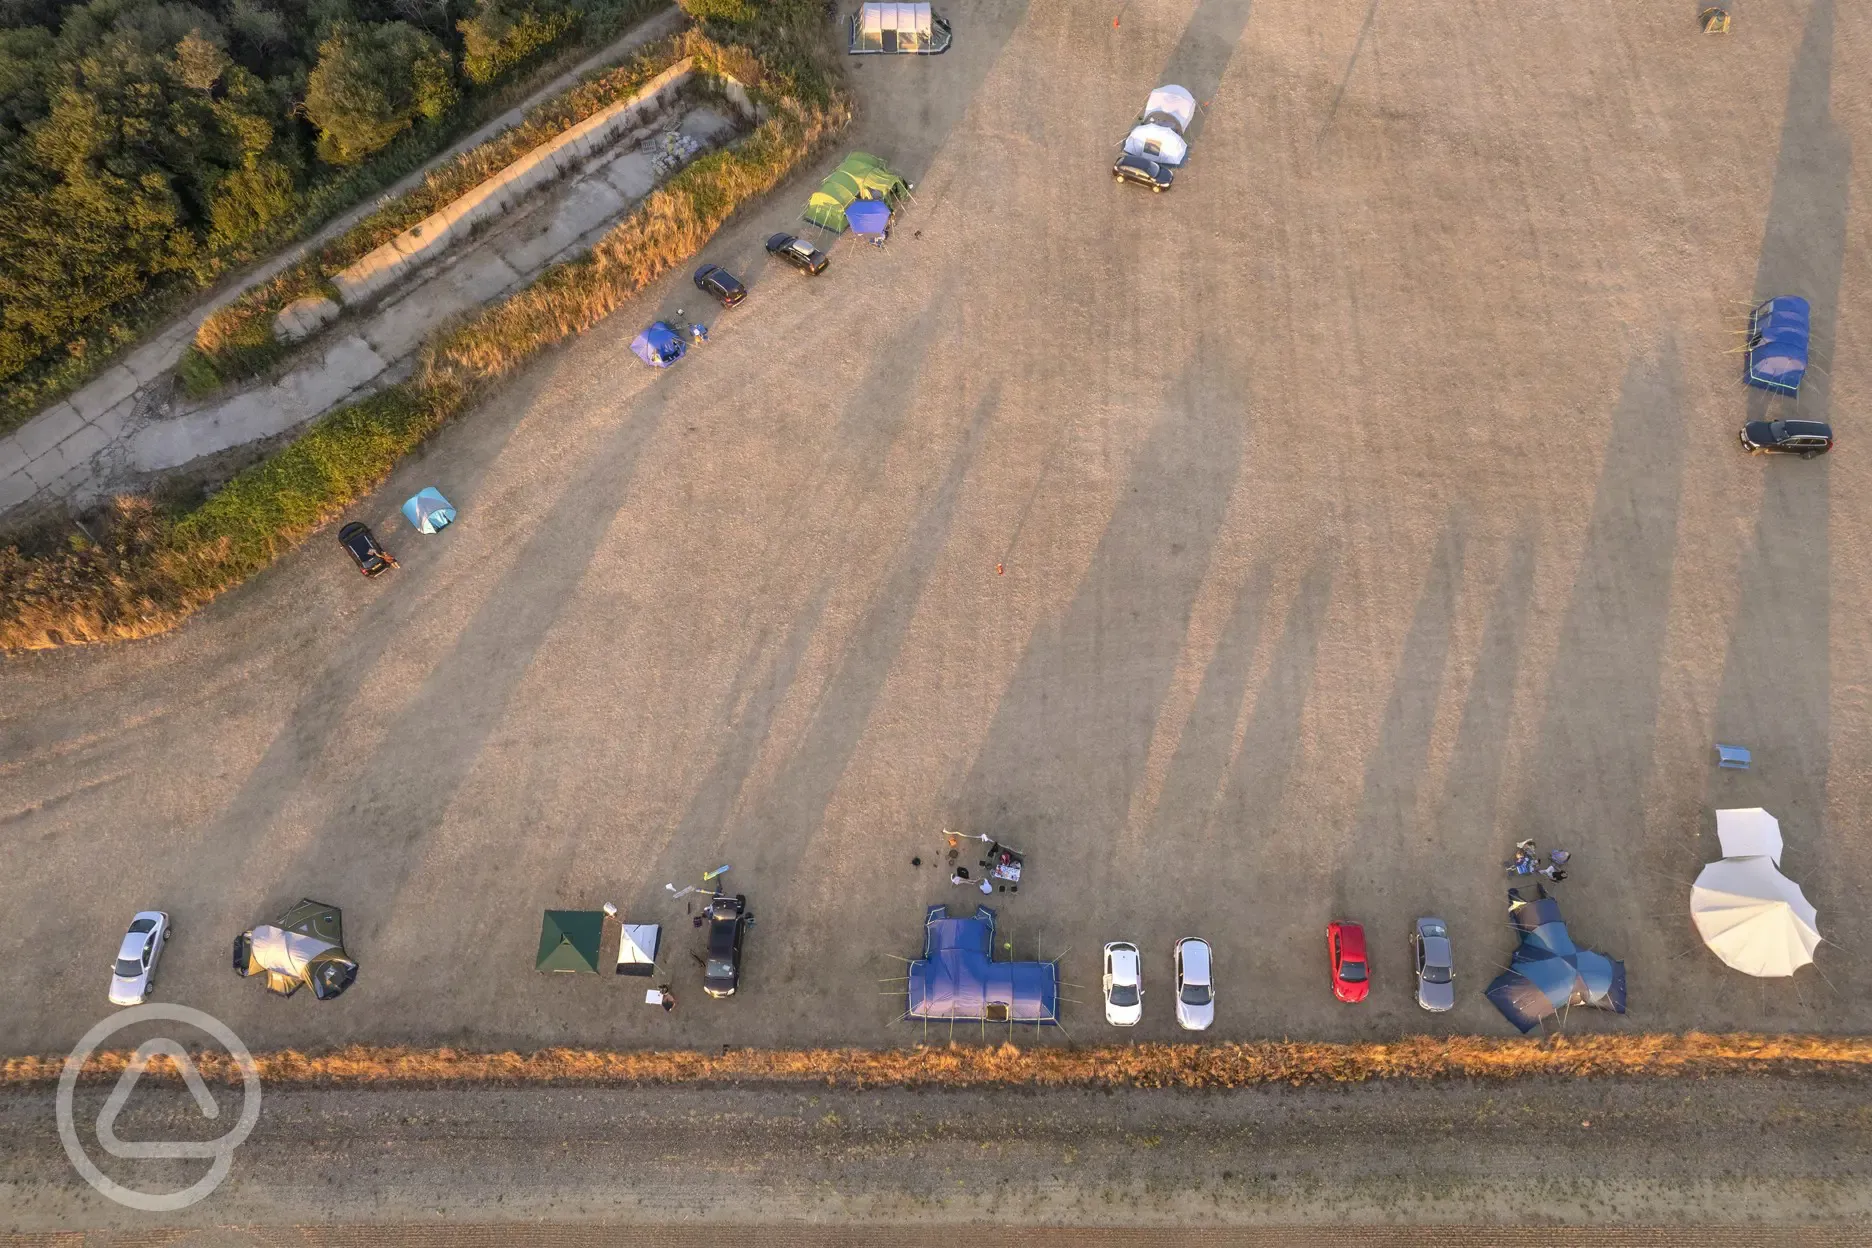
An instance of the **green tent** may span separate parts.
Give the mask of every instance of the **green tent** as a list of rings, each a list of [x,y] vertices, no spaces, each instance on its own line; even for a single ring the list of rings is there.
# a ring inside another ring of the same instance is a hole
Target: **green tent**
[[[898,200],[909,193],[909,185],[877,157],[863,152],[852,152],[822,183],[820,189],[812,195],[804,215],[805,219],[825,228],[842,232],[846,227],[845,206],[859,199],[881,199],[895,207]]]
[[[601,911],[546,910],[544,916],[536,970],[555,972],[597,972],[605,914]]]

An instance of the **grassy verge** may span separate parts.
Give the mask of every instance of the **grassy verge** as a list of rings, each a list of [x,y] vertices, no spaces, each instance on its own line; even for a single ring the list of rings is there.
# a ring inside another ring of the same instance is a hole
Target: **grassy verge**
[[[113,364],[228,271],[250,263],[313,232],[330,219],[410,173],[459,138],[512,107],[542,85],[620,36],[624,31],[664,5],[665,0],[599,0],[583,10],[583,21],[565,37],[517,66],[493,89],[466,93],[461,103],[436,124],[417,127],[396,138],[382,153],[353,168],[339,171],[301,192],[296,210],[266,234],[245,241],[235,250],[212,257],[200,275],[176,275],[152,285],[139,296],[112,308],[62,356],[45,359],[0,385],[0,436],[12,431]],[[192,384],[215,384],[195,366]]]
[[[686,54],[688,41],[679,36],[647,46],[625,63],[602,73],[533,109],[521,123],[428,174],[420,184],[386,204],[266,284],[255,287],[206,318],[180,368],[184,383],[193,397],[203,397],[224,385],[259,375],[297,347],[275,341],[272,332],[275,316],[290,302],[313,293],[330,296],[329,279],[532,150],[631,94]]]
[[[702,62],[731,65],[770,115],[743,142],[695,161],[656,191],[587,256],[548,269],[534,284],[426,346],[422,366],[411,380],[323,417],[289,447],[238,475],[213,497],[181,514],[167,514],[142,497],[117,500],[96,543],[77,537],[65,547],[28,555],[16,547],[0,548],[0,651],[13,652],[151,636],[174,626],[202,605],[251,576],[385,480],[400,458],[439,426],[539,353],[595,324],[653,280],[690,258],[742,203],[770,189],[846,123],[845,100],[828,83],[818,104],[771,92],[745,51],[690,33],[684,46]]]
[[[1071,1049],[1004,1044],[927,1046],[890,1050],[857,1049],[686,1051],[549,1049],[530,1053],[354,1046],[315,1056],[287,1050],[255,1055],[261,1079],[270,1084],[388,1085],[766,1082],[848,1086],[1225,1089],[1276,1084],[1341,1084],[1393,1079],[1516,1079],[1536,1077],[1699,1077],[1746,1074],[1861,1074],[1872,1072],[1872,1038],[1689,1033],[1680,1035],[1606,1035],[1536,1041],[1486,1037],[1414,1037],[1392,1043],[1151,1044]],[[42,1084],[59,1078],[63,1057],[17,1057],[0,1064],[0,1084]],[[83,1078],[114,1079],[128,1066],[129,1052],[94,1053],[84,1064]],[[204,1053],[199,1060],[204,1077],[235,1080],[239,1071],[226,1053]],[[173,1075],[173,1066],[161,1059],[150,1070]]]

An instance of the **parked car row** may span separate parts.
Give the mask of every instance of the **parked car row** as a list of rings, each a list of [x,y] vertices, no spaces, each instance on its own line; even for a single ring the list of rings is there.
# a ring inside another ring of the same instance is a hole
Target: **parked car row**
[[[1214,1021],[1216,993],[1212,948],[1204,939],[1191,937],[1178,940],[1173,947],[1175,1014],[1178,1025],[1187,1030],[1206,1030]],[[1438,917],[1418,918],[1410,935],[1418,1006],[1429,1012],[1444,1012],[1454,1007],[1452,956],[1447,925]],[[1104,945],[1102,987],[1106,1021],[1113,1026],[1133,1026],[1142,1020],[1143,989],[1140,950],[1134,943],[1119,941]],[[1365,1001],[1370,989],[1370,967],[1362,924],[1335,920],[1326,926],[1330,984],[1334,997],[1347,1004]]]

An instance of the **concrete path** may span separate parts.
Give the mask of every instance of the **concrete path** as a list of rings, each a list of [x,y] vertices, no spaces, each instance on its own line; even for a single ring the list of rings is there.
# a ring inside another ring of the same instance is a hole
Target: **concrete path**
[[[0,439],[0,513],[27,503],[44,503],[81,495],[126,466],[123,458],[109,454],[156,411],[168,387],[167,377],[207,316],[255,286],[268,281],[318,247],[345,232],[386,201],[410,190],[433,170],[522,121],[529,109],[564,91],[594,69],[618,62],[641,44],[675,33],[684,22],[680,10],[673,7],[659,12],[439,154],[382,192],[333,219],[317,232],[221,287],[66,399],[50,406],[14,433]],[[333,362],[345,377],[357,375],[354,351]],[[313,402],[329,392],[328,388],[306,396]],[[340,399],[356,386],[337,392]]]

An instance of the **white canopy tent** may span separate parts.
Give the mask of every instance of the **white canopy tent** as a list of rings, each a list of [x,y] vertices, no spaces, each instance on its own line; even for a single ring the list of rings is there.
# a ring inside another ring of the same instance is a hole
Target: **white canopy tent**
[[[947,49],[951,37],[947,23],[935,16],[929,3],[896,2],[887,0],[862,4],[858,13],[852,18],[849,50],[853,53],[936,53]]]
[[[1187,156],[1187,144],[1180,135],[1168,127],[1156,124],[1144,124],[1134,128],[1124,142],[1124,150],[1128,153],[1175,167],[1181,166]]]
[[[623,924],[617,959],[616,973],[622,975],[653,976],[660,943],[660,924]]]
[[[1765,856],[1778,866],[1784,846],[1778,820],[1763,808],[1720,809],[1716,811],[1717,830],[1724,858],[1741,858],[1755,856]]]
[[[1767,855],[1727,857],[1706,866],[1694,884],[1691,899],[1692,919],[1705,942],[1727,966],[1757,977],[1786,977],[1813,961],[1813,952],[1820,942],[1815,908],[1807,901],[1796,883],[1781,874]]]
[[[1143,114],[1162,113],[1175,120],[1178,133],[1185,133],[1195,116],[1196,102],[1194,96],[1185,88],[1173,84],[1160,87],[1150,92]]]

